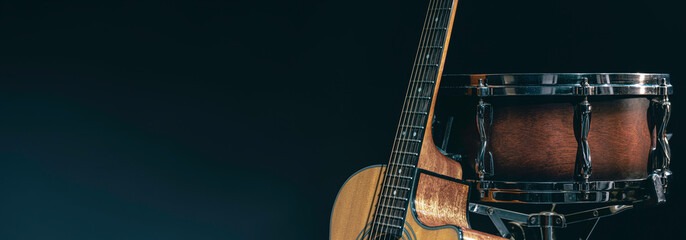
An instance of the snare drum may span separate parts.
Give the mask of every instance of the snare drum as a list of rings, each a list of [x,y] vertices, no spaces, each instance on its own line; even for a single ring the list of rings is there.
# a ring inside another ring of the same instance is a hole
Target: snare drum
[[[673,92],[668,74],[612,73],[565,73],[561,74],[497,74],[445,75],[442,79],[436,109],[436,118],[442,127],[434,129],[437,145],[448,152],[460,154],[465,168],[464,177],[476,183],[480,201],[495,202],[549,203],[610,202],[633,202],[651,199],[663,201],[671,156],[665,129],[672,109],[668,97]]]

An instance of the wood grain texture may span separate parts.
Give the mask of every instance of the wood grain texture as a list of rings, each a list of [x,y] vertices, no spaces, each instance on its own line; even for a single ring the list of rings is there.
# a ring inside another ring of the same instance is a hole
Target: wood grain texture
[[[462,166],[457,162],[447,157],[440,152],[436,147],[434,143],[431,135],[431,131],[426,131],[426,132],[419,157],[418,167],[426,170],[457,179],[462,179]]]
[[[330,224],[330,239],[335,240],[350,240],[359,239],[360,234],[371,220],[380,187],[381,182],[380,177],[385,172],[385,167],[372,167],[360,171],[347,180],[339,192],[333,207]],[[428,227],[416,219],[410,210],[406,216],[406,227],[412,234],[412,238],[405,238],[416,240],[458,240],[459,236],[458,227],[446,225],[444,226]],[[505,239],[477,231],[461,228],[465,235],[465,239]],[[442,201],[453,201],[453,199],[442,199]],[[441,183],[442,186],[447,183]]]
[[[596,102],[592,109],[599,114],[591,116],[591,130],[589,134],[589,142],[593,164],[593,174],[598,176],[593,179],[606,180],[647,178],[647,172],[648,160],[652,143],[651,132],[648,126],[647,110],[649,106],[649,99],[637,97],[619,100]]]
[[[463,228],[469,228],[467,217],[467,210],[469,186],[450,181],[437,177],[425,174],[420,174],[417,186],[415,200],[414,202],[418,220],[428,226],[433,227],[448,225],[452,225],[459,226]]]
[[[577,98],[563,97],[552,98],[540,97],[501,97],[485,99],[494,106],[493,125],[488,129],[489,149],[494,156],[495,173],[494,180],[518,181],[550,181],[573,180],[574,166],[576,158],[577,144],[573,128],[574,105]],[[647,121],[648,99],[641,97],[594,97],[589,99],[592,106],[591,126],[588,138],[591,153],[593,170],[591,180],[612,180],[647,178],[647,162],[652,143],[651,134]],[[457,148],[462,149],[469,167],[468,178],[475,178],[473,169],[474,161],[479,145],[479,141],[474,116],[476,103],[472,99],[448,108],[442,107],[440,115],[450,110],[464,113],[454,116],[461,118],[453,124],[454,136],[461,139],[450,144],[461,144]]]
[[[498,101],[494,107],[493,125],[490,129],[490,145],[489,149],[493,154],[496,175],[494,179],[523,180],[548,180],[573,179],[574,167],[577,149],[577,144],[573,129],[573,123],[574,109],[572,104],[540,104],[535,106],[527,105],[518,105],[506,106]]]
[[[366,225],[371,221],[381,187],[382,180],[381,178],[386,168],[382,167],[371,167],[363,170],[350,177],[340,190],[336,199],[331,217],[330,228],[330,240],[350,240],[357,239],[360,233],[364,230]]]

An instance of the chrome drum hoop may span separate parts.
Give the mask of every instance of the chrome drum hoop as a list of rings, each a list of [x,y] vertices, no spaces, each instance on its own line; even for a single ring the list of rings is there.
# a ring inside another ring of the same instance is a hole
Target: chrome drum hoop
[[[467,180],[475,184],[475,189],[479,194],[474,194],[477,201],[484,202],[507,203],[542,204],[559,204],[594,203],[631,204],[637,202],[650,200],[652,196],[650,189],[656,190],[650,186],[651,182],[650,178],[646,179],[613,181],[567,182],[515,182],[499,181],[477,180]]]
[[[490,96],[542,96],[546,95],[577,96],[637,95],[672,95],[672,90],[669,74],[651,73],[520,73],[516,74],[444,74],[440,88],[442,92],[447,92],[451,95],[465,95],[485,97]],[[581,86],[584,81],[589,82],[587,87]]]

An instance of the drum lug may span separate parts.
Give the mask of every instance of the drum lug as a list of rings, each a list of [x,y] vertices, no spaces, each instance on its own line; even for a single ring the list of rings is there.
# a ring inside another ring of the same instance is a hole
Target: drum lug
[[[656,200],[658,204],[666,201],[664,194],[667,193],[668,185],[668,178],[672,173],[670,169],[671,157],[671,151],[669,141],[670,136],[665,131],[671,115],[671,104],[668,98],[667,84],[664,77],[660,82],[659,89],[664,89],[659,92],[663,95],[652,99],[650,114],[652,117],[651,129],[656,129],[655,149],[651,151],[652,172],[650,177],[653,179],[653,185],[656,191]]]
[[[575,176],[576,180],[584,183],[588,183],[592,170],[592,164],[590,150],[588,140],[588,136],[590,129],[592,107],[588,100],[588,96],[583,96],[583,100],[575,107],[574,128],[575,136],[578,144],[575,168]],[[584,78],[582,85],[585,94],[588,89],[588,79]],[[582,184],[582,190],[587,190],[587,184]]]
[[[493,109],[491,104],[484,102],[482,98],[480,98],[477,108],[476,120],[477,124],[477,128],[479,133],[480,139],[480,149],[477,156],[475,160],[475,168],[479,176],[479,178],[483,180],[485,177],[489,177],[494,175],[493,157],[491,152],[487,150],[488,144],[487,128],[485,127],[492,125],[493,113]],[[488,118],[488,124],[486,124],[486,118]],[[486,165],[487,161],[490,165],[487,167]]]

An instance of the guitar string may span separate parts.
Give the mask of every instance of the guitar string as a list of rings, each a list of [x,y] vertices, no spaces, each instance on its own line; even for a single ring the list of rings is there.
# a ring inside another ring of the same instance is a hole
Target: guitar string
[[[409,124],[406,120],[407,125],[424,127],[428,118],[428,114],[423,115],[418,113],[428,113],[427,109],[426,100],[417,97],[424,97],[419,87],[423,85],[426,80],[432,78],[430,70],[433,68],[431,61],[433,52],[432,48],[428,47],[433,45],[440,36],[436,34],[438,29],[436,25],[441,23],[437,21],[431,21],[435,18],[439,19],[444,18],[439,9],[446,2],[439,0],[430,5],[427,20],[430,22],[424,24],[424,31],[425,36],[419,47],[417,57],[422,60],[418,61],[420,65],[416,66],[417,72],[413,74],[412,79],[408,88],[411,91],[406,95],[412,99],[409,101],[409,107],[403,110],[415,112],[409,114]],[[409,172],[412,180],[404,180],[396,177],[396,182],[409,182],[409,185],[403,185],[409,188],[413,186],[413,180],[415,180],[418,161],[418,156],[413,156],[405,153],[419,153],[421,149],[421,143],[403,141],[399,150],[403,153],[395,153],[400,155],[399,159],[402,164],[411,164],[416,167],[410,168],[415,172]],[[404,126],[402,137],[404,139],[418,140],[417,137],[422,138],[423,134],[416,134],[416,127],[412,131]],[[403,169],[403,165],[397,165],[392,168],[392,172],[400,176],[402,175],[398,170]],[[409,196],[412,191],[408,191],[405,195],[408,196],[407,204],[401,205],[407,208],[409,207]],[[428,54],[428,58],[423,57]]]
[[[429,36],[429,40],[423,43],[424,48],[418,56],[423,60],[418,72],[419,75],[415,75],[415,80],[411,84],[412,93],[410,95],[417,100],[411,101],[411,109],[417,110],[414,112],[424,112],[428,114],[424,115],[414,114],[409,115],[411,119],[409,125],[424,127],[423,131],[417,130],[404,129],[406,134],[411,132],[413,140],[418,140],[414,137],[417,137],[422,141],[424,136],[430,129],[425,127],[430,123],[428,121],[431,116],[428,116],[439,74],[439,70],[442,60],[443,49],[447,38],[447,30],[452,14],[452,10],[454,6],[454,1],[449,0],[437,2],[438,8],[434,7],[429,20],[432,23],[427,33]],[[419,156],[402,155],[402,162],[415,165],[412,175],[414,179],[407,181],[410,185],[405,187],[411,188],[416,180],[416,175],[418,160]],[[403,152],[412,152],[417,153],[421,152],[421,142],[416,144],[407,143],[402,149]],[[446,14],[441,14],[446,9],[451,10]],[[440,50],[430,46],[441,46]],[[430,99],[422,99],[417,97],[427,97]],[[428,87],[421,91],[421,86]],[[428,92],[429,96],[425,96],[424,92]],[[417,79],[417,77],[423,77],[423,79]],[[440,31],[445,31],[442,35]],[[409,207],[409,202],[405,206]],[[435,55],[438,51],[439,55]],[[412,191],[408,191],[409,195]]]
[[[410,92],[411,94],[406,94],[410,96],[415,96],[425,97],[420,95],[422,95],[419,87],[416,86],[421,86],[422,84],[428,84],[423,82],[413,82],[411,83],[411,87],[407,89],[412,91]],[[426,109],[428,106],[431,106],[427,104],[431,104],[431,101],[412,100],[410,102],[410,106],[414,106],[409,109],[416,109],[419,110],[419,109]],[[431,55],[433,53],[430,47],[428,50],[420,51],[421,54],[418,54],[423,63],[430,62],[431,60],[436,58],[435,54],[433,56]],[[437,32],[439,29],[438,28],[429,29],[429,44],[433,44],[437,40],[435,37],[440,37],[438,39],[442,38],[444,39],[447,36],[447,31],[446,34],[436,36],[432,33]],[[451,17],[451,15],[438,15],[435,22],[439,24],[442,23],[446,20],[446,16],[448,18]],[[411,116],[411,125],[415,125],[414,123],[418,118],[419,120],[428,120],[428,116],[425,117],[415,117],[416,113],[408,116]],[[417,72],[417,74],[425,73],[426,69],[433,67],[429,65],[421,65],[422,67],[419,68],[421,70]],[[415,145],[407,144],[407,146],[401,147],[402,150],[405,150],[405,152],[410,152],[404,149],[408,147],[416,146],[416,151],[415,152],[421,150],[419,148],[420,146],[417,146],[418,144],[414,144]],[[406,163],[405,160],[409,158],[410,161],[413,159],[411,156],[403,155],[404,157],[401,157],[403,163]],[[426,60],[423,58],[426,52],[430,52]],[[441,11],[439,9],[434,9],[434,12],[440,13]],[[440,58],[438,58],[439,64],[442,58],[442,50]],[[434,19],[435,15],[431,15],[431,17],[427,19]],[[426,46],[426,40],[422,41],[424,46]],[[437,76],[438,71],[434,72],[436,78],[439,77]],[[418,135],[413,132],[413,137],[416,137]],[[419,122],[419,125],[425,124],[425,122]],[[425,74],[423,76],[432,76],[430,74]],[[395,169],[400,167],[394,167],[392,171],[395,171]],[[423,134],[417,134],[422,138]],[[404,130],[405,134],[407,134],[407,129]],[[441,3],[445,4],[446,2],[441,1]],[[413,74],[415,79],[417,75]],[[440,7],[448,7],[448,6],[440,6]],[[415,92],[414,90],[417,89],[418,91]],[[410,162],[416,164],[415,162]],[[444,45],[444,42],[441,42]],[[431,91],[432,94],[434,91]],[[420,107],[417,109],[417,106]],[[435,80],[433,84],[435,84]],[[398,179],[398,181],[402,181]],[[441,22],[438,22],[440,20]]]
[[[445,40],[447,33],[447,26],[443,26],[445,34],[435,34],[441,30],[438,26],[449,21],[452,11],[448,14],[440,14],[443,10],[439,8],[452,9],[452,4],[446,4],[451,2],[439,0],[431,4],[427,13],[424,26],[430,29],[422,31],[428,36],[423,36],[415,60],[416,63],[418,56],[420,60],[419,71],[413,72],[413,80],[408,88],[408,96],[415,100],[408,100],[410,108],[404,110],[419,110],[414,112],[428,112],[433,99],[433,95],[440,66],[443,51],[439,51],[439,57],[436,57],[436,51],[431,46],[444,46],[445,42],[440,40]],[[400,143],[400,149],[401,153],[394,153],[403,164],[411,164],[415,166],[413,170],[416,172],[416,165],[419,161],[411,161],[419,156],[414,156],[404,153],[418,153],[421,149],[420,144],[410,144]],[[401,136],[405,139],[417,140],[416,137],[422,138],[426,132],[426,127],[423,132],[415,128],[411,131],[407,127],[399,126],[403,134]],[[409,126],[425,126],[429,117],[428,114],[422,116],[419,114],[410,114]],[[405,165],[396,165],[394,166],[389,166],[389,172],[396,173],[396,170],[402,170]],[[404,181],[397,176],[391,185],[395,186]],[[394,209],[385,209],[383,213],[387,216],[393,216],[393,214],[386,214]],[[389,195],[390,189],[386,188],[384,195]],[[426,83],[426,79],[433,79],[433,83]],[[430,96],[424,96],[423,92],[428,92],[432,95]],[[386,223],[390,223],[390,217],[384,217],[387,219]],[[406,120],[408,115],[403,114],[403,120]],[[425,85],[428,85],[432,91],[428,91]],[[398,176],[402,176],[401,171],[397,171]],[[416,79],[422,75],[425,79]],[[405,185],[405,187],[410,187],[414,184],[410,183],[410,186]],[[437,58],[437,63],[431,63]],[[435,71],[430,72],[433,66]],[[427,24],[427,19],[431,24]],[[436,40],[440,41],[436,45]],[[411,134],[412,138],[407,136]],[[412,174],[413,180],[415,174]],[[391,206],[397,206],[396,203]],[[414,123],[418,121],[418,125]],[[438,64],[438,67],[433,65]],[[397,188],[394,192],[397,192]],[[423,98],[428,97],[428,99]]]
[[[407,96],[412,93],[412,87],[411,85],[407,88],[402,110],[395,136],[389,164],[388,165],[386,171],[379,202],[387,206],[397,206],[393,200],[388,197],[383,196],[389,196],[388,191],[390,190],[384,185],[394,185],[395,183],[394,178],[390,176],[395,170],[394,160],[398,161],[398,156],[395,152],[401,149],[402,141],[398,140],[402,138],[400,133],[404,131],[402,125],[406,120],[407,115],[406,111],[409,103]],[[415,58],[410,79],[410,85],[417,70],[415,66],[420,59],[419,56],[422,44],[428,36],[423,33],[420,37],[420,41]],[[378,232],[383,232],[383,227],[376,223],[371,227],[374,228],[370,232],[370,237],[377,236]],[[383,223],[387,223],[388,218],[382,220],[383,216],[379,216],[379,211],[383,209],[379,205],[376,209],[374,220]],[[425,26],[429,18],[430,9],[434,2],[435,1],[429,1],[429,7],[425,16],[425,20],[422,26],[423,28]],[[387,211],[393,211],[386,207],[382,210],[382,214],[387,214]]]
[[[438,69],[434,64],[440,64],[441,58],[437,58],[436,52],[443,53],[438,49],[433,48],[430,46],[438,46],[445,43],[440,40],[445,37],[448,33],[440,34],[440,25],[451,15],[443,14],[440,8],[444,8],[448,1],[439,1],[433,8],[432,15],[428,18],[431,24],[427,24],[428,31],[426,31],[429,37],[427,41],[422,44],[424,48],[420,52],[419,56],[422,62],[412,84],[412,90],[411,97],[414,97],[410,109],[416,112],[422,112],[426,115],[416,114],[409,115],[411,120],[408,125],[425,127],[423,130],[411,129],[404,129],[410,136],[404,137],[410,139],[423,141],[423,137],[430,128],[426,128],[430,116],[428,114],[430,107],[432,96],[426,96],[426,91],[430,94],[434,93],[432,87],[435,87]],[[404,155],[401,159],[403,164],[411,164],[415,166],[411,175],[414,179],[404,181],[409,183],[405,187],[411,188],[416,180],[416,174],[419,156]],[[402,152],[408,152],[417,153],[421,152],[421,143],[408,143],[402,148]],[[429,97],[429,99],[421,99],[421,97]],[[434,62],[435,58],[439,62]],[[428,83],[424,81],[433,81]],[[409,203],[405,206],[409,207]]]
[[[437,1],[435,5],[431,8],[432,10],[428,20],[430,24],[423,26],[428,29],[424,32],[429,36],[422,44],[419,56],[421,60],[418,73],[413,77],[414,79],[411,84],[412,93],[408,95],[413,99],[408,110],[418,113],[427,113],[425,114],[410,114],[410,119],[407,125],[424,127],[424,131],[414,128],[405,126],[405,139],[417,140],[422,141],[426,128],[426,121],[429,117],[427,100],[421,97],[425,97],[426,85],[431,83],[423,82],[432,78],[433,70],[432,61],[435,54],[435,49],[430,48],[440,36],[434,28],[440,23],[432,19],[442,18],[441,11],[437,11],[446,1]],[[404,154],[401,158],[401,163],[414,165],[414,172],[410,173],[413,178],[417,168],[418,160],[419,155],[415,156]],[[403,152],[419,153],[421,150],[421,143],[413,142],[405,142],[401,150]],[[412,181],[403,181],[410,183],[404,187],[413,187]],[[429,56],[427,59],[425,56]]]
[[[412,84],[413,91],[410,97],[415,97],[411,109],[417,110],[414,112],[425,112],[427,115],[411,114],[410,125],[424,127],[423,131],[419,130],[404,129],[411,134],[414,140],[422,140],[427,131],[426,126],[429,118],[428,113],[431,102],[431,99],[421,99],[418,97],[427,97],[431,98],[431,96],[426,96],[427,86],[435,85],[438,69],[432,65],[440,63],[440,57],[437,63],[432,62],[436,57],[436,49],[430,48],[430,46],[440,45],[442,42],[436,42],[446,35],[440,33],[438,27],[448,15],[442,14],[438,8],[444,8],[448,1],[438,1],[436,7],[435,5],[429,20],[431,24],[427,33],[431,37],[423,45],[423,49],[419,55],[423,61],[419,71],[420,75],[415,76],[415,80]],[[406,152],[413,152],[418,153],[422,150],[420,144],[407,144],[403,151]],[[403,163],[407,163],[415,165],[418,164],[418,156],[413,157],[406,155],[402,159]],[[431,79],[435,80],[433,82],[424,82]],[[414,186],[411,182],[407,187]],[[428,93],[433,94],[433,89]],[[423,92],[419,90],[423,87]],[[418,169],[415,166],[414,170]]]
[[[402,145],[399,135],[403,130],[402,124],[406,119],[406,111],[408,104],[408,100],[406,96],[404,100],[401,116],[395,136],[389,164],[388,164],[382,185],[381,195],[375,212],[375,216],[372,218],[375,223],[372,224],[372,228],[370,231],[369,238],[375,237],[381,231],[383,231],[383,226],[376,223],[379,222],[387,223],[383,221],[379,215],[379,210],[381,210],[380,204],[388,206],[396,206],[396,204],[389,204],[389,202],[394,202],[389,198],[383,196],[387,195],[388,188],[384,186],[393,182],[391,175],[391,172],[395,171],[393,161],[397,158],[397,154],[393,152],[398,151],[398,145]],[[423,33],[420,37],[420,41],[415,58],[413,69],[411,75],[411,79],[410,83],[412,85],[412,80],[415,75],[417,62],[420,60],[419,55],[422,44],[428,36],[422,31]],[[422,27],[426,27],[428,21],[431,7],[435,1],[430,1],[429,7],[425,16],[425,20]],[[409,95],[412,91],[412,87],[410,84],[407,89],[405,96]],[[383,214],[386,214],[388,208],[384,208]]]

